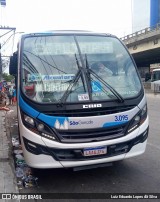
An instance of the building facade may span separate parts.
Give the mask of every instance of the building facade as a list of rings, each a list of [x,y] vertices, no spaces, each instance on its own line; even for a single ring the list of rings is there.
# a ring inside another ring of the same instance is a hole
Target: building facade
[[[155,27],[157,23],[160,23],[160,0],[132,0],[132,33],[133,33],[146,28],[149,27]]]

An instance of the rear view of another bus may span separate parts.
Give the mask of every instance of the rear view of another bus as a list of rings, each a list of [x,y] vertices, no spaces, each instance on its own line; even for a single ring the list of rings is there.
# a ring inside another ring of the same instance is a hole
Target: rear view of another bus
[[[24,34],[20,40],[17,52],[11,59],[10,67],[11,73],[16,75],[17,79],[18,103],[18,119],[20,132],[20,136],[25,159],[29,166],[37,168],[81,168],[97,166],[111,162],[121,160],[142,154],[145,150],[147,141],[149,125],[147,111],[147,104],[142,83],[134,61],[124,44],[115,36],[108,34],[79,31],[55,31],[51,32]]]

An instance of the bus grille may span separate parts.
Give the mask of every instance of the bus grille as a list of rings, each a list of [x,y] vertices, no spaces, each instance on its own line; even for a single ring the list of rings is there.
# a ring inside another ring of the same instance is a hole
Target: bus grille
[[[117,138],[121,137],[125,135],[125,130],[128,124],[124,124],[122,125],[110,128],[98,128],[92,129],[74,130],[59,130],[57,131],[61,140],[61,142],[68,143],[92,142],[108,140]]]
[[[107,108],[108,107],[100,108],[94,108],[94,110],[88,109],[84,109],[68,110],[62,110],[64,111],[59,110],[52,112],[44,113],[47,115],[55,116],[68,117],[81,117],[92,116],[96,116],[107,115],[121,112],[128,111],[134,108],[135,107],[134,105],[130,106],[126,106],[126,105],[124,106],[111,107]]]

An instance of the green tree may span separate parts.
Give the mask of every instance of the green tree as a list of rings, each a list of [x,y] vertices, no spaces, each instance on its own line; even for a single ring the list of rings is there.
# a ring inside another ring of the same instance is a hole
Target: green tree
[[[2,75],[3,79],[7,82],[11,82],[14,78],[14,76],[10,75],[7,73],[3,73]]]

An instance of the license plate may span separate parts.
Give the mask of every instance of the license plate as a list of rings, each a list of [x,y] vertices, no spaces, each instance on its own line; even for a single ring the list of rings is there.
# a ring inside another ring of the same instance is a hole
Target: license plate
[[[99,155],[103,155],[107,153],[107,147],[99,147],[95,148],[87,148],[83,150],[84,157],[85,156],[90,156]]]

